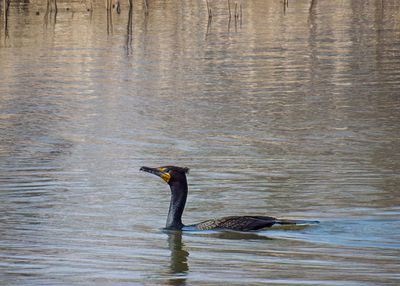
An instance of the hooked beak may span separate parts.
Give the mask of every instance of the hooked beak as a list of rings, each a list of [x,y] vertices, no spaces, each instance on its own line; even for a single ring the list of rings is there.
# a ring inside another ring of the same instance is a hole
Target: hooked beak
[[[140,171],[142,171],[156,175],[160,177],[166,182],[168,183],[171,177],[171,176],[168,172],[164,172],[164,168],[160,167],[161,168],[152,168],[143,166],[143,167],[140,168]]]

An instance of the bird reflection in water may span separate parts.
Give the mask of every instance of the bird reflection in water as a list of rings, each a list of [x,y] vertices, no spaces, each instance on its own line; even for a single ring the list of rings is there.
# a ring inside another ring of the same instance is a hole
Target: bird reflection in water
[[[165,232],[168,236],[168,243],[171,253],[170,268],[170,272],[173,276],[169,280],[169,285],[186,285],[186,275],[189,269],[188,260],[189,252],[184,249],[185,245],[182,241],[182,232],[173,230],[166,230]]]

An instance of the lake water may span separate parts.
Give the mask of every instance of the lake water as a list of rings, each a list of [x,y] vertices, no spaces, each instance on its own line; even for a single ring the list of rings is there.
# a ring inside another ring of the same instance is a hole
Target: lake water
[[[177,1],[150,0],[147,17],[141,1],[135,1],[131,12],[124,1],[119,15],[115,10],[108,14],[101,0],[88,12],[89,2],[58,3],[58,13],[46,13],[45,5],[11,2],[6,27],[3,12],[1,18],[0,50],[0,285],[383,285],[400,285],[400,3],[394,0],[290,1],[287,8],[278,0],[242,1],[241,17],[229,19],[227,1],[211,3],[213,18],[208,22],[206,3],[199,0]],[[319,225],[303,228],[276,228],[249,234],[228,232],[168,233],[163,231],[169,203],[169,187],[158,178],[139,171],[141,165],[156,166],[168,164],[190,167],[188,201],[183,220],[188,224],[215,217],[240,214],[269,215],[284,218],[321,220]]]

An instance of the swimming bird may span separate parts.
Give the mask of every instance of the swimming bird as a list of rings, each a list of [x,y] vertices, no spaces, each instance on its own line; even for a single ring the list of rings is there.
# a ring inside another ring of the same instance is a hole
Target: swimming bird
[[[188,225],[184,225],[182,222],[182,216],[185,206],[188,193],[187,175],[189,172],[189,168],[172,166],[164,166],[156,168],[152,168],[143,166],[139,170],[156,175],[162,178],[165,182],[169,184],[171,192],[171,199],[166,224],[166,229],[171,230],[223,230],[246,231],[253,231],[270,227],[276,224],[281,225],[313,224],[319,221],[292,220],[282,219],[266,216],[230,216],[214,219],[210,219],[196,224]]]

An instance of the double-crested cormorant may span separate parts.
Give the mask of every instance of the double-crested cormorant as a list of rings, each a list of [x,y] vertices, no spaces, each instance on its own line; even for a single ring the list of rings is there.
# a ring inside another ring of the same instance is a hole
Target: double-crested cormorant
[[[182,222],[182,214],[184,210],[188,192],[188,186],[186,176],[190,169],[173,166],[164,166],[159,168],[141,167],[140,170],[156,175],[162,178],[165,182],[169,184],[171,191],[171,200],[166,225],[166,229],[177,230],[206,230],[219,229],[241,231],[252,231],[270,227],[276,224],[285,225],[308,224],[319,223],[316,221],[292,220],[281,219],[265,216],[231,216],[208,220],[195,224],[186,226]]]

